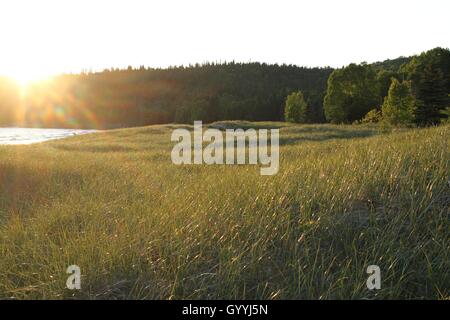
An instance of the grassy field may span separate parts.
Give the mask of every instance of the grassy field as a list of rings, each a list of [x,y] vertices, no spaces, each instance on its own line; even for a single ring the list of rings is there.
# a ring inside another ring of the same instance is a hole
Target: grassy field
[[[181,126],[169,125],[107,131],[29,146],[0,146],[0,298],[35,299],[88,298],[161,299],[234,298],[250,299],[415,298],[448,299],[450,295],[450,215],[450,151],[449,147],[450,125],[426,129],[407,129],[383,133],[371,126],[289,125],[283,123],[239,123],[241,127],[280,127],[280,170],[275,176],[261,176],[257,166],[247,165],[173,165],[170,158],[172,129]],[[65,288],[67,267],[73,264],[80,266],[82,275],[81,291],[71,291]],[[375,264],[381,267],[381,289],[371,291],[366,288],[366,267]]]

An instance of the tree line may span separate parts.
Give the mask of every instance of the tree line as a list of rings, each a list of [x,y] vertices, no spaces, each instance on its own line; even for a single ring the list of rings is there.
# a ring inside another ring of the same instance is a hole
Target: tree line
[[[65,74],[31,85],[24,90],[8,78],[0,78],[0,126],[107,128],[125,127],[169,123],[191,123],[195,120],[201,120],[206,123],[220,120],[287,121],[303,123],[344,123],[385,121],[395,124],[431,125],[439,123],[448,117],[450,85],[450,50],[441,48],[436,48],[416,56],[406,57],[369,64],[351,64],[340,69],[324,68],[309,68],[290,65],[270,65],[262,63],[209,63],[163,69],[145,68],[110,69],[99,72],[86,72],[79,74]]]
[[[323,107],[327,121],[334,123],[375,122],[384,121],[393,125],[416,125],[420,126],[435,125],[448,119],[450,103],[449,95],[450,91],[450,50],[441,48],[436,48],[407,59],[388,60],[384,63],[368,64],[352,64],[332,72],[328,80],[327,90],[324,100]],[[286,120],[294,122],[307,122],[309,109],[300,92],[294,92],[286,98],[285,113]]]
[[[221,120],[234,120],[239,119],[253,121],[275,120],[284,121],[284,104],[286,96],[293,91],[302,90],[308,103],[315,111],[310,115],[314,122],[325,122],[322,101],[326,90],[327,80],[333,69],[329,68],[309,68],[290,65],[270,65],[258,63],[236,63],[232,62],[220,64],[209,63],[184,67],[173,67],[165,69],[134,68],[105,70],[103,72],[61,75],[47,81],[34,84],[21,94],[19,88],[13,89],[13,85],[10,81],[0,80],[0,125],[12,125],[50,127],[108,128],[138,126],[167,123],[191,123],[195,120],[201,120],[206,123]]]

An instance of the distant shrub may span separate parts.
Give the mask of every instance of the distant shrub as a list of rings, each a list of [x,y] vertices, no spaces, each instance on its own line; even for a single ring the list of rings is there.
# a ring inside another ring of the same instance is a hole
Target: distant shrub
[[[286,99],[285,106],[285,120],[289,122],[300,123],[305,123],[309,122],[309,111],[308,106],[301,91],[291,93]]]
[[[382,119],[382,112],[376,109],[372,109],[367,113],[361,121],[361,123],[365,124],[370,123],[377,123],[381,121]]]

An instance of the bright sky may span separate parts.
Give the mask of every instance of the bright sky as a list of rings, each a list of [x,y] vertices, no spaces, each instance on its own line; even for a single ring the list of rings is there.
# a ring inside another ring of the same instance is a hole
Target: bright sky
[[[339,67],[352,62],[371,62],[413,54],[438,46],[450,48],[450,0],[444,0],[314,0],[304,1],[274,0],[270,1],[232,0],[120,0],[0,0],[0,74],[9,75],[21,81],[31,80],[39,77],[61,72],[78,72],[84,69],[100,70],[108,67],[145,66],[160,67],[209,61],[255,61],[271,63],[289,63],[307,66],[327,66]]]

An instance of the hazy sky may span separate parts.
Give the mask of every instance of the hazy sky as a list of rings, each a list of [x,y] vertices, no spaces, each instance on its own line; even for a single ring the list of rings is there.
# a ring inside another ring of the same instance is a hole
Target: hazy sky
[[[163,0],[151,1],[125,0],[121,1],[79,0],[0,0],[0,73],[26,80],[49,74],[87,69],[97,70],[109,67],[144,66],[160,67],[208,61],[257,61],[271,63],[289,63],[307,66],[327,66],[339,67],[352,62],[370,62],[414,54],[437,46],[450,47],[450,0],[372,0],[321,0],[299,1],[277,0],[270,1],[230,0]]]

